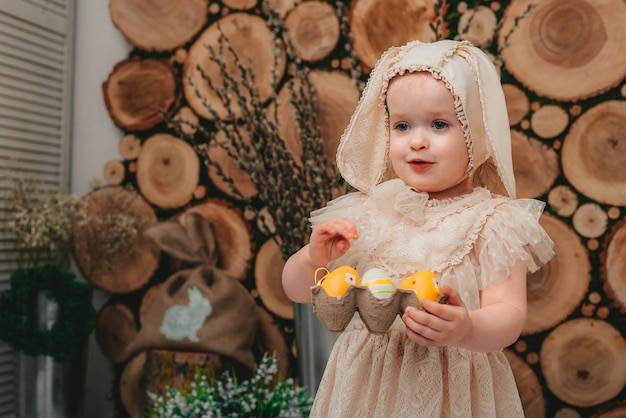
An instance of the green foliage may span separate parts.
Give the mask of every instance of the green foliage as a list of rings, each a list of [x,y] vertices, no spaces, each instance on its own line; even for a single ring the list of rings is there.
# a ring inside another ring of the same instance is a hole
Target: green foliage
[[[158,396],[148,392],[153,404],[148,416],[152,418],[197,418],[226,417],[255,418],[292,417],[294,418],[308,417],[312,401],[306,390],[295,385],[292,379],[279,380],[276,376],[277,371],[276,358],[266,353],[254,374],[249,380],[239,382],[234,373],[224,372],[220,379],[209,379],[202,369],[196,373],[194,381],[188,386],[178,389],[167,387],[165,396]]]
[[[60,362],[68,360],[84,347],[85,342],[95,326],[96,312],[91,303],[91,289],[87,284],[76,282],[74,274],[52,265],[46,265],[25,269],[17,269],[10,277],[10,288],[0,294],[0,339],[8,343],[12,348],[30,355],[50,355],[55,361]],[[35,309],[37,297],[42,292],[58,305],[57,318],[49,329],[39,324]]]

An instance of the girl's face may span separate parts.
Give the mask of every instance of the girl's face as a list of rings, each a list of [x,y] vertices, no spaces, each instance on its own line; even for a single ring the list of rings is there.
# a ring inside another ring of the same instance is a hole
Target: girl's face
[[[393,79],[388,88],[386,102],[389,115],[389,156],[393,169],[398,177],[418,191],[429,193],[429,198],[434,199],[448,198],[465,194],[472,190],[472,182],[467,173],[469,156],[461,124],[456,115],[453,96],[441,81],[435,79],[428,73],[406,73]]]

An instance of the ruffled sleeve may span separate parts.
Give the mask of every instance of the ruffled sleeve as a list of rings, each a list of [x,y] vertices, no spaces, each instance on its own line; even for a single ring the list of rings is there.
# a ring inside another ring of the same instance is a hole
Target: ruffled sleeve
[[[344,217],[350,219],[355,222],[359,217],[361,211],[362,203],[365,199],[365,195],[360,192],[353,192],[339,197],[327,203],[325,207],[312,211],[309,220],[312,226],[313,227],[322,222],[340,217]]]
[[[488,284],[504,280],[508,277],[510,267],[520,258],[526,261],[529,272],[535,272],[555,255],[553,242],[539,223],[540,216],[544,209],[546,203],[532,199],[516,199],[501,205],[487,221],[481,233],[481,238],[477,244],[475,254],[480,270],[478,280],[480,289],[485,288]]]

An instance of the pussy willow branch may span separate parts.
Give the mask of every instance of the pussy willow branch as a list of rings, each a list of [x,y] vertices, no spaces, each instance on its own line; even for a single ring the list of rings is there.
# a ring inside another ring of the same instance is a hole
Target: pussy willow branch
[[[217,65],[222,82],[220,86],[216,85],[200,66],[196,68],[203,81],[218,98],[225,110],[225,117],[217,112],[200,93],[198,86],[194,86],[195,93],[211,117],[212,129],[198,126],[198,134],[207,142],[201,143],[192,139],[207,166],[214,167],[218,174],[258,217],[266,230],[272,230],[271,223],[275,232],[272,237],[279,245],[285,259],[307,242],[310,231],[308,217],[311,211],[322,206],[334,196],[345,193],[345,186],[334,166],[329,165],[325,154],[320,129],[316,119],[317,109],[314,90],[308,78],[308,68],[295,56],[283,22],[266,6],[264,10],[268,17],[268,24],[273,33],[274,53],[272,92],[268,100],[274,103],[273,118],[269,117],[267,106],[255,85],[254,75],[238,56],[231,43],[222,32],[216,49],[209,45],[210,60]],[[290,103],[294,109],[294,119],[302,146],[302,160],[299,164],[287,148],[285,139],[280,136],[277,108],[279,104],[277,92],[280,84],[289,89]],[[262,204],[255,204],[253,199],[245,199],[232,180],[225,175],[218,162],[212,161],[206,155],[206,147],[218,146],[237,162],[240,169],[247,173],[258,192],[258,199]],[[293,68],[291,79],[281,83],[278,69],[282,64],[291,64]],[[229,70],[224,56],[230,56],[237,71]],[[220,132],[227,138],[223,142],[216,138],[215,132]],[[281,50],[285,50],[287,62],[281,63]],[[267,220],[263,214],[265,208],[272,219]],[[233,108],[241,110],[241,116],[237,117]],[[351,71],[352,76],[361,75],[356,71]]]

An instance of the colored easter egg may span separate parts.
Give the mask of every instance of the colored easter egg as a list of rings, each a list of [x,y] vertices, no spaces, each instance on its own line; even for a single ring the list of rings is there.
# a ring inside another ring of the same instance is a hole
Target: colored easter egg
[[[361,285],[367,287],[375,298],[385,299],[392,296],[395,290],[395,286],[393,281],[389,276],[387,272],[379,268],[370,268],[363,276],[361,280]]]
[[[441,294],[441,291],[437,277],[431,270],[420,270],[405,279],[400,283],[399,289],[412,290],[416,293],[418,300],[425,298],[436,302]]]
[[[336,297],[340,297],[347,291],[350,286],[357,285],[360,283],[360,278],[356,270],[349,266],[341,266],[329,272],[326,268],[318,268],[315,273],[316,279],[319,271],[326,271],[327,273],[317,282],[326,292],[329,296]]]

